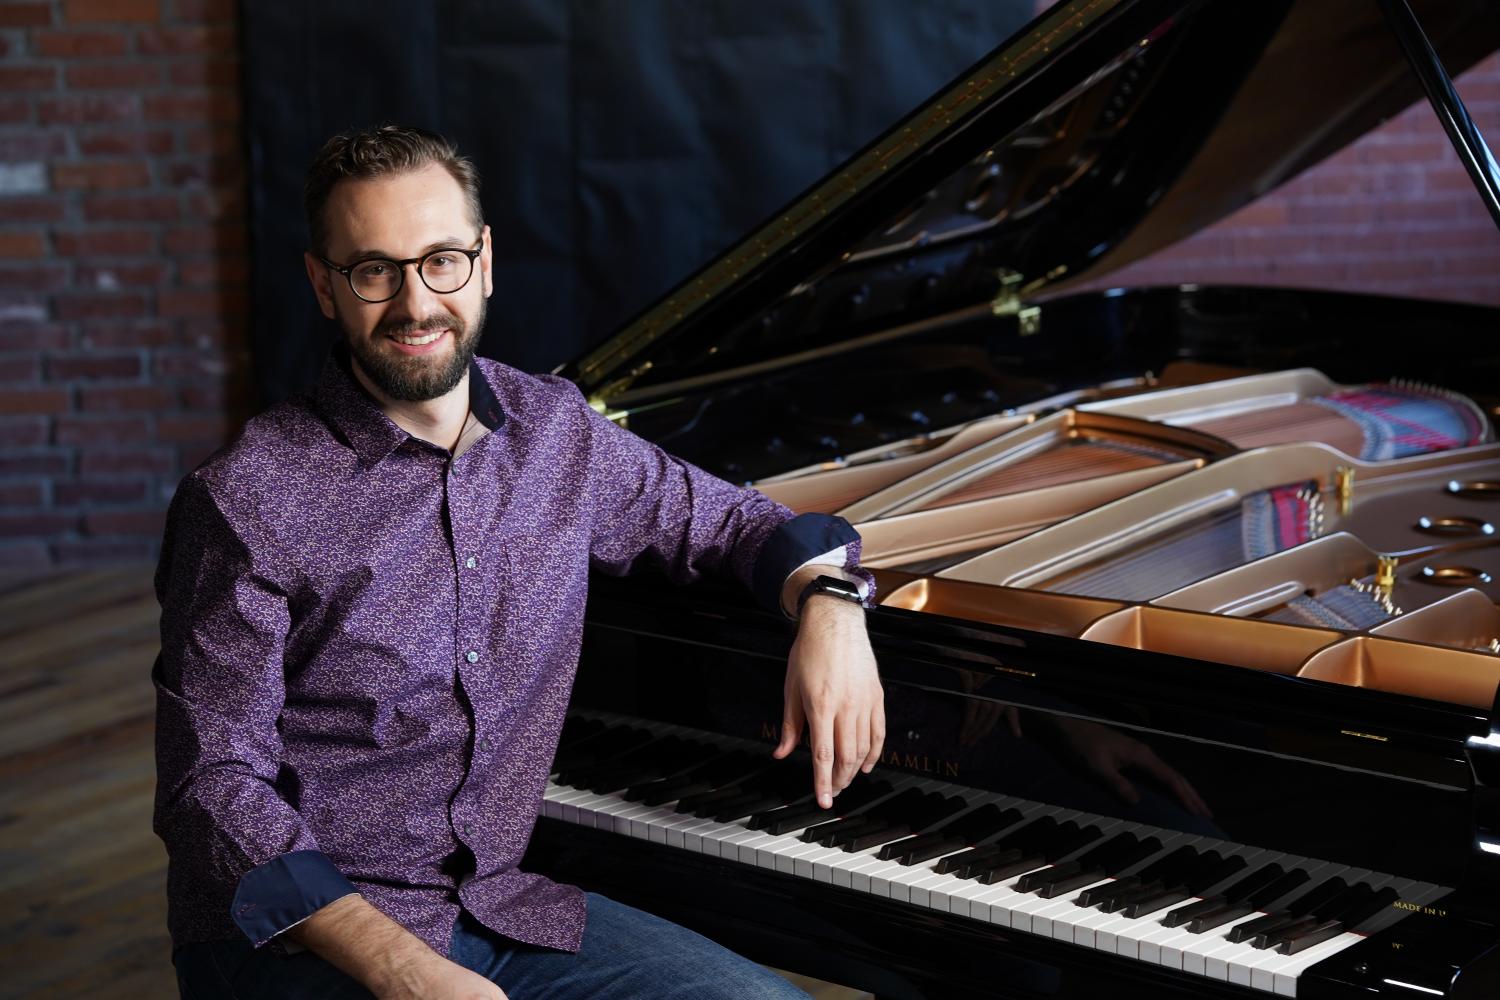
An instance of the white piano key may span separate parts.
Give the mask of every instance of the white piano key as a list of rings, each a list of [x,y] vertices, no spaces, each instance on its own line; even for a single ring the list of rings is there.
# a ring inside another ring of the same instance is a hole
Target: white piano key
[[[908,871],[910,866],[903,866],[895,859],[877,860],[861,866],[851,872],[851,888],[871,894],[889,896],[888,892],[877,892],[875,888],[875,878],[881,878],[884,885],[888,885],[887,879],[899,872]]]
[[[917,865],[902,866],[898,864],[896,868],[875,874],[871,878],[871,890],[873,894],[890,897],[897,892],[901,892],[909,899],[909,887],[925,880],[937,874],[934,869],[939,859],[935,858]],[[964,884],[966,880],[959,879],[956,875],[949,873],[938,877],[951,880],[953,885]],[[899,890],[894,887],[899,885],[904,888]]]
[[[1037,896],[1040,905],[1030,911],[1032,933],[1056,939],[1072,941],[1072,923],[1093,911],[1088,908],[1080,907],[1072,902],[1078,893],[1110,881],[1106,879],[1084,885],[1061,896],[1047,899]]]
[[[1273,951],[1272,956],[1252,971],[1251,985],[1255,988],[1290,996],[1296,996],[1295,983],[1301,972],[1312,965],[1365,939],[1363,935],[1346,932],[1294,955],[1280,955]]]
[[[714,821],[711,826],[698,830],[688,835],[686,839],[696,838],[698,842],[698,850],[702,853],[712,856],[719,856],[722,842],[725,838],[744,831],[744,827],[732,821]]]
[[[811,878],[811,867],[807,864],[805,876],[796,863],[812,854],[827,850],[818,844],[802,842],[798,846],[790,848],[778,855],[776,862],[776,871],[803,877]]]
[[[853,874],[857,871],[863,871],[867,869],[884,867],[892,863],[878,859],[879,846],[858,852],[846,853],[844,859],[834,859],[830,864],[832,884],[848,888],[853,888]],[[866,892],[868,887],[866,880]]]
[[[1206,932],[1193,936],[1197,938],[1182,947],[1183,971],[1200,975],[1208,975],[1207,967],[1208,959],[1239,945],[1232,945],[1226,940],[1229,930],[1242,923],[1264,916],[1264,912],[1256,911]]]

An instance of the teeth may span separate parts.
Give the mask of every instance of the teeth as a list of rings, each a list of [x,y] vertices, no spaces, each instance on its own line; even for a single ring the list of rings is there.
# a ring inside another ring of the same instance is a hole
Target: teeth
[[[413,337],[395,336],[394,339],[401,343],[412,346],[421,346],[432,342],[439,338],[444,331],[439,331],[418,337]]]

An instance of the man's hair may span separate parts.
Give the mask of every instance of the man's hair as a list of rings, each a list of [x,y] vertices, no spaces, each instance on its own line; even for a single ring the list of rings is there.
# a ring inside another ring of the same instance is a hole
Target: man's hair
[[[304,204],[312,251],[326,256],[329,233],[324,208],[335,186],[345,179],[365,179],[419,170],[433,164],[441,165],[455,178],[465,196],[470,217],[477,231],[482,225],[482,211],[479,198],[479,175],[473,163],[459,152],[451,141],[433,132],[409,126],[386,125],[379,128],[345,132],[329,138],[316,155],[309,169],[304,190]]]

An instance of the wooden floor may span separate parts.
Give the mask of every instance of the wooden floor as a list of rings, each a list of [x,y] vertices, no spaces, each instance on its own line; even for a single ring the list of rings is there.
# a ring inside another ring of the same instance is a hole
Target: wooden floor
[[[140,566],[0,581],[0,901],[0,997],[175,997],[165,924],[165,853],[150,824],[154,780],[152,663],[158,649],[158,609],[151,587],[151,568]],[[790,976],[820,1000],[847,1000],[864,994]]]

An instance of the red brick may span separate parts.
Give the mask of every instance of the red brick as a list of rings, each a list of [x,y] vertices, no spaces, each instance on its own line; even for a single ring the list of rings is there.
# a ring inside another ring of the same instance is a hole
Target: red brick
[[[50,90],[57,86],[58,76],[56,68],[51,66],[0,66],[0,91],[37,90]]]
[[[141,263],[103,264],[77,267],[75,281],[76,287],[112,291],[124,287],[159,286],[167,281],[170,270],[168,264],[157,262]]]
[[[112,156],[145,154],[162,155],[172,151],[175,144],[175,137],[169,129],[153,129],[135,128],[124,131],[85,131],[78,136],[79,152],[86,156]]]
[[[64,350],[70,345],[70,332],[68,327],[56,323],[21,321],[2,321],[0,325],[0,350],[8,351],[23,350]]]
[[[0,258],[32,258],[44,256],[47,252],[45,234],[40,231],[0,231]]]
[[[137,95],[129,93],[98,93],[39,98],[36,103],[40,124],[79,124],[125,122],[139,119],[141,111],[141,101]]]
[[[244,342],[244,334],[248,328],[247,315],[242,311],[228,312],[205,317],[183,319],[181,344],[190,344],[200,350],[213,350],[225,355],[232,353],[231,348]]]
[[[7,196],[0,199],[0,223],[16,223],[57,222],[63,220],[66,209],[66,200],[60,196],[42,195],[32,196]]]
[[[85,216],[91,220],[120,221],[168,221],[180,217],[179,199],[174,195],[118,195],[114,196],[95,196],[86,198],[84,204]]]
[[[236,255],[179,261],[179,282],[183,287],[218,286],[234,288],[242,287],[248,282],[249,270],[247,259],[242,256]]]
[[[0,289],[9,289],[38,292],[55,292],[67,286],[69,279],[69,267],[65,264],[39,264],[0,266]]]
[[[1373,164],[1433,164],[1449,162],[1454,155],[1451,148],[1441,136],[1418,136],[1406,137],[1393,135],[1388,137],[1390,141],[1378,143],[1361,143],[1360,150],[1362,162]]]
[[[0,162],[21,162],[43,160],[63,155],[67,153],[69,130],[58,130],[46,131],[34,128],[18,133],[0,135]]]
[[[246,302],[244,294],[225,291],[200,291],[180,292],[163,292],[158,296],[157,305],[158,314],[164,317],[191,317],[214,316],[224,312],[236,312],[245,309]]]
[[[1288,214],[1285,202],[1272,198],[1263,198],[1240,209],[1227,218],[1225,224],[1239,226],[1282,226],[1288,222]]]
[[[85,354],[47,358],[48,379],[55,381],[79,379],[137,378],[142,374],[142,365],[139,353],[108,355]]]
[[[151,510],[119,511],[92,511],[84,513],[84,532],[91,536],[143,536],[158,538],[162,536],[165,524],[165,509]]]
[[[78,541],[56,541],[50,547],[54,564],[61,566],[82,566],[128,564],[137,564],[153,558],[156,546],[153,541],[128,541],[109,539],[87,539]]]
[[[49,546],[44,542],[32,540],[20,540],[0,544],[0,567],[12,570],[47,570],[53,567],[52,554]]]
[[[0,27],[8,27],[23,28],[49,26],[52,22],[52,14],[49,3],[44,2],[0,2]]]
[[[67,412],[71,407],[70,391],[64,387],[49,386],[36,388],[16,388],[0,393],[0,413],[13,414],[59,414]]]
[[[0,484],[0,507],[14,507],[40,506],[46,498],[43,481],[24,481]]]
[[[80,230],[54,231],[53,240],[56,251],[60,256],[75,258],[144,255],[154,253],[156,246],[156,232],[150,229],[102,229],[98,230]]]
[[[174,473],[178,467],[175,449],[168,447],[112,447],[101,449],[82,449],[79,454],[79,472],[89,476],[125,473],[140,473],[166,475]]]
[[[242,218],[245,214],[244,191],[237,185],[232,187],[221,187],[206,191],[196,191],[188,193],[188,211],[192,217],[214,221]]]
[[[1406,256],[1401,258],[1383,259],[1355,260],[1350,262],[1350,274],[1356,281],[1372,285],[1377,284],[1384,285],[1392,281],[1414,280],[1431,275],[1436,269],[1433,261],[1429,258]]]
[[[60,30],[56,31],[38,31],[33,34],[33,44],[37,55],[50,58],[72,58],[117,57],[125,54],[128,48],[128,37],[123,31],[91,30]]]
[[[49,426],[48,418],[40,415],[0,418],[0,447],[7,449],[42,446],[46,444]]]
[[[178,21],[231,22],[235,19],[236,0],[177,0],[175,11]]]
[[[115,322],[94,320],[84,324],[80,343],[83,348],[137,347],[148,348],[160,347],[180,342],[177,323],[151,320],[130,322]]]
[[[7,451],[0,453],[0,477],[9,476],[27,476],[31,475],[54,476],[66,474],[69,466],[69,460],[66,454],[56,451],[43,451],[23,452]]]
[[[130,385],[79,386],[79,408],[83,411],[153,411],[170,409],[178,403],[178,392],[171,387],[158,384],[134,384]]]
[[[80,520],[75,514],[43,511],[23,513],[0,513],[0,537],[30,537],[61,534],[76,529]]]
[[[51,175],[53,188],[59,190],[116,190],[143,187],[150,183],[149,169],[143,161],[106,162],[58,163],[53,165]]]
[[[58,417],[54,429],[54,440],[57,445],[84,446],[115,443],[140,444],[149,442],[151,438],[148,420],[144,416],[114,415],[101,415],[79,416],[67,415]]]
[[[60,507],[71,507],[83,504],[108,503],[137,503],[146,498],[147,486],[145,479],[101,479],[66,480],[53,484],[53,503]]]
[[[1291,204],[1288,208],[1290,223],[1298,225],[1330,225],[1353,226],[1372,223],[1376,215],[1376,206],[1362,202],[1302,201]]]
[[[1423,252],[1452,250],[1473,253],[1477,249],[1488,248],[1493,251],[1500,251],[1500,232],[1485,218],[1479,218],[1470,226],[1451,226],[1436,230],[1416,231],[1406,233],[1406,244],[1411,250]]]
[[[64,0],[64,16],[68,23],[94,23],[98,22],[113,23],[154,23],[160,20],[160,0]]]
[[[222,125],[217,127],[205,128],[186,128],[183,134],[183,150],[189,153],[222,156],[236,156],[242,154],[242,136],[239,128],[229,125]]]
[[[246,229],[243,223],[230,223],[214,226],[191,226],[174,229],[167,232],[163,242],[163,250],[169,254],[200,253],[213,253],[231,250],[243,250],[247,246]]]
[[[0,124],[28,124],[31,120],[32,101],[27,98],[13,97],[0,97]]]
[[[0,355],[0,382],[34,382],[40,379],[40,367],[39,358],[33,354],[24,354],[20,355]]]
[[[70,89],[96,89],[141,88],[159,85],[162,79],[162,68],[157,64],[149,62],[117,62],[113,63],[85,63],[66,66],[65,79]]]
[[[143,110],[148,121],[181,121],[198,123],[233,122],[239,120],[240,104],[237,94],[219,91],[180,91],[147,96]]]
[[[203,413],[199,414],[170,414],[159,417],[156,430],[156,439],[165,442],[190,442],[209,441],[222,442],[230,436],[233,424],[228,416],[220,413]]]
[[[1487,276],[1493,281],[1496,274],[1500,272],[1500,259],[1492,255],[1473,254],[1449,256],[1442,259],[1441,271],[1444,275]],[[1428,264],[1434,263],[1429,259]]]
[[[176,188],[193,187],[201,188],[230,185],[237,187],[243,183],[243,172],[239,159],[226,157],[197,157],[190,159],[177,160],[164,165],[164,176],[167,183]]]
[[[147,311],[147,299],[142,293],[103,295],[76,295],[60,296],[55,303],[56,317],[61,320],[133,318],[143,316]]]
[[[179,27],[141,30],[137,37],[137,51],[144,55],[229,54],[235,51],[235,32],[232,25],[195,25]]]
[[[241,67],[238,58],[217,58],[206,60],[179,60],[172,64],[169,73],[170,84],[181,87],[207,87],[220,88],[237,87],[240,82]]]
[[[1466,217],[1471,207],[1466,199],[1450,198],[1443,199],[1430,198],[1420,201],[1397,201],[1382,203],[1377,208],[1376,215],[1382,223],[1413,223],[1429,225],[1446,224]]]
[[[241,379],[235,382],[196,380],[185,384],[181,387],[180,402],[183,408],[191,410],[211,410],[235,414],[243,414],[251,403],[248,383]]]
[[[230,367],[225,358],[196,349],[186,350],[165,349],[154,352],[152,360],[153,365],[152,378],[178,378],[221,377]]]

